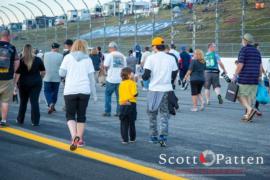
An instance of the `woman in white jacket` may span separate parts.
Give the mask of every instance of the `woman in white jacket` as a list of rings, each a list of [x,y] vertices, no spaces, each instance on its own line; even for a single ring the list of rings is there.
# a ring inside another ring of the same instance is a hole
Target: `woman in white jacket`
[[[76,40],[73,45],[71,49],[71,53],[65,56],[62,63],[60,68],[59,73],[61,77],[65,77],[64,97],[66,108],[66,114],[67,124],[71,135],[72,141],[70,148],[71,151],[76,150],[77,146],[82,146],[85,144],[83,140],[83,136],[85,127],[86,117],[86,111],[88,104],[89,98],[92,93],[95,102],[97,100],[95,84],[94,72],[94,68],[91,60],[87,53],[87,42],[83,40]]]

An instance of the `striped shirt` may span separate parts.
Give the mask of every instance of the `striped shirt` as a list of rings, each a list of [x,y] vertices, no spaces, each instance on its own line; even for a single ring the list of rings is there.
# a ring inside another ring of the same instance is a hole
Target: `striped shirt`
[[[254,85],[258,84],[260,72],[260,68],[262,61],[260,52],[253,46],[251,44],[241,48],[238,58],[238,62],[244,64],[244,65],[240,73],[238,78],[238,82],[241,84],[247,84]]]

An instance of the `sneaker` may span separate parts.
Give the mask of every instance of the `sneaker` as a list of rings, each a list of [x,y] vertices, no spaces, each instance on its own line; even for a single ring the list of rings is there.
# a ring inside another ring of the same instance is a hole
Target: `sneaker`
[[[200,107],[200,111],[204,111],[205,107],[203,102]]]
[[[149,142],[155,144],[157,144],[159,141],[157,137],[156,136],[152,136],[152,138],[151,136]]]
[[[128,142],[133,143],[137,142],[135,141],[137,140],[131,140]]]
[[[48,109],[48,114],[52,114],[53,112],[53,104],[50,104],[49,108]]]
[[[33,124],[32,122],[32,126],[35,127],[39,126],[39,124]]]
[[[9,127],[9,124],[5,121],[1,121],[0,124],[2,127]]]
[[[219,104],[223,104],[223,100],[221,96],[222,95],[218,95],[218,98]]]
[[[206,105],[210,105],[210,100],[206,100]]]
[[[117,113],[113,115],[116,117],[120,117],[118,116],[121,114]]]
[[[18,125],[22,125],[25,124],[17,119],[16,122]]]
[[[187,82],[185,82],[185,84],[183,88],[183,90],[187,90],[188,89],[189,83]]]
[[[148,89],[147,88],[143,88],[142,91],[148,91]]]
[[[76,136],[73,140],[71,146],[70,144],[70,149],[71,151],[75,151],[77,149],[79,141],[80,141],[80,137]]]
[[[262,114],[257,108],[256,110],[256,115],[258,116],[262,116]]]
[[[184,89],[186,82],[187,81],[183,81],[181,85],[182,85],[181,88],[182,89]]]
[[[125,141],[120,142],[124,145],[127,145],[129,143]]]
[[[78,147],[82,147],[85,146],[85,141],[81,140],[78,142]]]
[[[192,112],[198,112],[198,108],[197,107],[193,107],[189,110]]]
[[[160,135],[159,142],[161,147],[166,147],[167,145],[166,144],[167,140],[166,136],[162,135]]]
[[[110,117],[112,115],[110,113],[106,113],[106,112],[101,115],[105,117]]]

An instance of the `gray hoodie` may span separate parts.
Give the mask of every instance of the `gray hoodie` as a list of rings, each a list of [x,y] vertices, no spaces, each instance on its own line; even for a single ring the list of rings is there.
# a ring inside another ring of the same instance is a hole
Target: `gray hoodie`
[[[88,59],[92,62],[91,58],[86,54],[82,52],[78,51],[74,52],[72,52],[66,56],[72,56],[75,60],[80,61],[84,59]],[[95,101],[96,101],[97,97],[96,92],[96,88],[95,84],[96,84],[95,80],[94,73],[92,73],[88,75],[90,83],[90,86],[91,92],[93,96]],[[59,73],[59,74],[61,77],[65,77],[67,73],[67,71],[63,69],[60,68]]]

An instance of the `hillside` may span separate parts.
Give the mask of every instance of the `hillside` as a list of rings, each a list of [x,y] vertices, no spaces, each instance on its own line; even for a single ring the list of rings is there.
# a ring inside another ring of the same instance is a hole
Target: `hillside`
[[[218,36],[220,53],[224,56],[235,56],[240,48],[241,26],[241,20],[242,8],[240,0],[221,0],[218,6],[219,20],[219,30],[217,34]],[[261,43],[261,50],[265,56],[270,56],[269,48],[270,50],[270,3],[268,0],[265,5],[267,8],[259,10],[255,9],[255,0],[248,0],[248,4],[246,5],[245,28],[245,32],[251,32],[255,37],[257,42]],[[215,10],[216,8],[215,4],[209,4],[195,5],[194,9],[196,16],[197,31],[196,32],[196,47],[206,49],[207,42],[208,43],[215,40],[216,18]],[[47,50],[50,48],[50,44],[54,41],[55,30],[54,26],[45,32],[45,29],[33,30],[29,30],[29,32],[23,32],[16,34],[17,38],[12,42],[19,47],[22,47],[26,43],[33,43],[36,48]],[[179,47],[182,45],[191,45],[193,33],[188,24],[192,24],[193,17],[187,8],[181,11],[181,16],[175,17],[175,21],[184,21],[184,23],[174,25],[175,32],[174,43]],[[135,37],[120,37],[120,46],[123,52],[127,52],[128,49],[133,47],[135,41]],[[171,21],[171,13],[169,9],[165,10],[160,10],[156,17],[156,21],[163,20]],[[92,30],[103,29],[103,17],[92,19]],[[75,38],[77,33],[77,23],[68,23],[68,34],[70,38]],[[58,26],[56,30],[58,42],[64,42],[65,36],[65,31],[64,26]],[[171,28],[167,28],[155,33],[156,35],[165,37],[168,43],[170,43]],[[149,45],[151,36],[137,36],[137,42],[142,45]],[[89,21],[87,22],[80,22],[80,33],[81,35],[89,33]],[[118,17],[106,17],[106,26],[118,26]],[[96,39],[93,36],[92,46],[103,46],[104,42],[103,38]],[[138,23],[151,23],[153,18],[149,17],[138,17]],[[133,16],[123,18],[129,24],[134,24],[135,21]],[[117,37],[105,38],[105,44],[112,40],[118,41]]]

